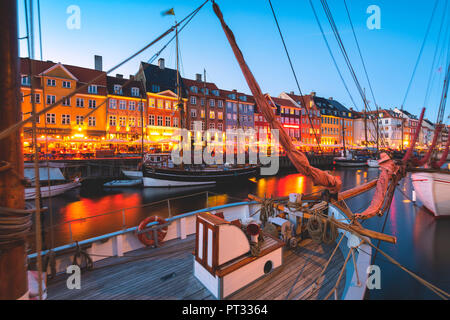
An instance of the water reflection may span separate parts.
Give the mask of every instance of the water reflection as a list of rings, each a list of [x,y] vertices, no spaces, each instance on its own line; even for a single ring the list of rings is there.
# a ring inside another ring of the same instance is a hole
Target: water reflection
[[[155,214],[166,217],[188,212],[210,206],[220,205],[245,199],[250,192],[260,197],[269,196],[278,197],[287,196],[293,192],[307,194],[319,190],[310,179],[299,174],[286,172],[276,177],[263,177],[230,186],[163,189],[124,189],[104,190],[94,193],[89,190],[74,190],[62,196],[45,200],[43,204],[52,208],[53,220],[56,225],[66,221],[91,217],[116,210],[117,214],[82,220],[71,225],[73,240],[80,240],[119,230],[124,227],[136,226],[147,216]],[[450,292],[450,219],[437,220],[425,209],[416,206],[410,200],[412,189],[410,178],[406,177],[395,193],[389,216],[377,217],[363,222],[363,227],[397,236],[398,242],[394,245],[380,242],[380,248],[391,255],[403,265],[445,290]],[[391,264],[378,253],[375,263],[380,266],[382,273],[382,290],[370,292],[370,299],[433,299],[437,297],[408,275]],[[349,168],[342,170],[331,170],[332,174],[342,178],[344,190],[377,178],[380,171],[376,168],[356,169]],[[361,212],[368,206],[373,197],[374,189],[347,201],[353,212]],[[56,228],[54,234],[56,246],[70,242],[70,229],[65,225]],[[208,198],[203,194],[190,198],[171,201],[169,209],[165,201],[140,209],[138,206],[207,190],[211,192]],[[45,213],[44,225],[50,226],[49,213]],[[122,212],[121,208],[131,208]],[[47,243],[50,236],[46,234]]]

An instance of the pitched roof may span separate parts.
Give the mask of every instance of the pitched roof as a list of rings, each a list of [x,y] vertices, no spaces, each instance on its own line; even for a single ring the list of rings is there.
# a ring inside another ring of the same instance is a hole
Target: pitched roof
[[[299,107],[294,104],[291,100],[275,97],[270,97],[274,103],[282,107],[288,107],[293,108],[300,109]]]
[[[159,86],[159,92],[170,90],[176,93],[177,83],[177,70],[165,67],[161,68],[157,65],[149,64],[141,61],[140,69],[138,73],[137,78],[145,77],[145,83],[147,92],[154,92],[152,85]],[[186,87],[181,76],[178,72],[180,78],[180,82],[182,97],[186,99]]]
[[[141,81],[135,80],[131,80],[123,78],[113,77],[108,76],[107,79],[107,89],[109,94],[114,94],[114,85],[118,84],[122,86],[126,83],[126,86],[122,87],[122,95],[128,97],[136,97],[131,95],[131,88],[135,87],[139,88],[139,92],[140,96],[138,97],[143,97],[144,95],[145,90],[143,85]]]

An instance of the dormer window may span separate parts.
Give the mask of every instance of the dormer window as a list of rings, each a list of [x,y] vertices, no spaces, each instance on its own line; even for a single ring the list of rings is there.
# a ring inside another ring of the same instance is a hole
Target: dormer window
[[[98,90],[97,89],[97,85],[89,85],[88,89],[88,93],[95,94],[97,94]]]
[[[215,96],[219,96],[219,91],[217,90],[213,90],[212,92]]]
[[[160,86],[156,85],[152,85],[152,92],[156,93],[160,92]]]
[[[247,102],[247,97],[246,96],[242,96],[241,95],[240,100],[245,102],[246,100]]]
[[[30,86],[31,84],[30,76],[22,76],[21,79],[21,84],[26,86]]]
[[[114,93],[117,94],[121,95],[122,93],[122,86],[120,85],[116,85],[118,84],[114,85]]]
[[[192,92],[194,93],[198,93],[198,88],[196,86],[192,86],[191,89]]]
[[[131,95],[135,97],[138,97],[139,95],[139,88],[135,87],[131,88]]]

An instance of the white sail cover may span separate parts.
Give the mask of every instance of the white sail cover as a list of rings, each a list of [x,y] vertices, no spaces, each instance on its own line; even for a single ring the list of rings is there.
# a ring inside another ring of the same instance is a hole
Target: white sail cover
[[[49,180],[54,181],[62,181],[66,180],[61,171],[59,168],[49,168],[45,167],[43,168],[39,168],[39,173],[40,181],[45,181]],[[35,179],[35,173],[34,168],[25,168],[24,171],[24,177],[29,180],[34,181]]]

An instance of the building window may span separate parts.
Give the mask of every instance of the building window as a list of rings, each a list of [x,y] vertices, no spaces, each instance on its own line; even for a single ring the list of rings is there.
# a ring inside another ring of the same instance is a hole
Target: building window
[[[200,99],[201,106],[204,106],[205,104],[205,99],[203,98]]]
[[[46,123],[49,124],[56,124],[56,116],[55,114],[47,113],[46,116]]]
[[[35,102],[36,104],[40,104],[41,102],[41,98],[40,94],[36,94],[34,95],[35,97]],[[30,98],[30,102],[32,102],[31,96]]]
[[[122,87],[121,85],[115,84],[114,87],[113,92],[114,90],[114,94],[122,95],[123,94]]]
[[[97,85],[89,85],[88,88],[88,93],[95,94],[99,93],[98,92],[98,88]]]
[[[223,112],[218,112],[218,118],[219,120],[223,120]]]
[[[198,88],[196,86],[192,86],[191,89],[192,92],[197,93],[198,92]]]
[[[216,100],[212,99],[210,101],[210,107],[215,107],[215,101]]]
[[[135,127],[136,125],[136,118],[134,117],[129,117],[128,119],[129,127]]]
[[[126,127],[126,117],[124,116],[120,116],[119,119],[119,126],[124,127]]]
[[[149,124],[150,126],[154,126],[155,124],[155,117],[154,115],[150,115],[149,118]]]
[[[231,113],[227,113],[227,119],[230,120],[232,119],[232,114]]]
[[[196,105],[197,103],[197,98],[195,96],[191,96],[190,102],[192,105]]]
[[[155,103],[155,99],[149,99],[149,107],[155,107],[156,106]]]
[[[47,79],[47,86],[51,86],[55,87],[56,85],[56,80],[52,79]]]
[[[83,121],[84,117],[79,115],[77,115],[76,118],[76,125],[83,125]]]
[[[158,116],[157,119],[157,125],[159,126],[163,126],[163,116]]]
[[[167,110],[171,110],[172,106],[171,107],[171,102],[170,101],[166,101],[165,104],[166,111]]]
[[[130,101],[129,104],[129,110],[131,111],[135,111],[136,109],[136,105],[135,101]]]
[[[22,76],[21,79],[21,84],[25,86],[30,86],[31,84],[30,76]]]
[[[215,123],[210,123],[209,128],[211,129],[215,129]]]
[[[223,108],[223,101],[222,100],[218,100],[218,106],[219,108]]]
[[[165,125],[166,127],[170,127],[171,125],[171,118],[169,117],[165,117]]]
[[[215,119],[215,112],[214,111],[210,111],[210,119]]]
[[[47,104],[54,104],[56,100],[56,96],[52,95],[47,95]]]
[[[195,109],[191,109],[191,116],[192,118],[196,118],[197,116],[197,110]]]
[[[63,106],[70,106],[71,104],[71,103],[70,99],[64,99],[62,103]]]
[[[97,126],[96,125],[96,117],[92,116],[90,116],[88,120],[88,126],[93,127]]]
[[[125,110],[127,109],[126,102],[125,100],[120,100],[119,103],[119,109],[121,110]]]
[[[112,109],[116,109],[117,107],[117,100],[113,99],[112,98],[109,102],[109,108]]]
[[[218,123],[217,127],[219,131],[223,131],[223,124],[222,123]]]
[[[179,126],[179,119],[176,117],[174,117],[173,120],[173,127],[178,128]]]
[[[163,109],[164,105],[164,101],[160,100],[159,99],[157,103],[158,109]]]
[[[160,92],[160,86],[156,85],[152,85],[152,92],[156,93]]]
[[[65,88],[71,88],[71,82],[67,81],[62,81],[62,87]]]
[[[62,125],[70,125],[70,115],[64,114],[62,116],[62,122],[61,120]]]
[[[116,122],[117,119],[116,116],[109,116],[109,123],[110,127],[115,127],[117,123]]]
[[[94,109],[96,108],[96,100],[89,100],[89,108]]]
[[[131,89],[131,95],[135,97],[138,97],[139,95],[139,88],[134,87],[132,88]]]
[[[84,99],[78,98],[76,98],[76,106],[79,107],[84,107]]]
[[[144,102],[138,102],[138,111],[142,111],[144,108]]]
[[[203,118],[205,118],[205,111],[204,110],[201,110],[200,114],[201,113],[200,117]]]

